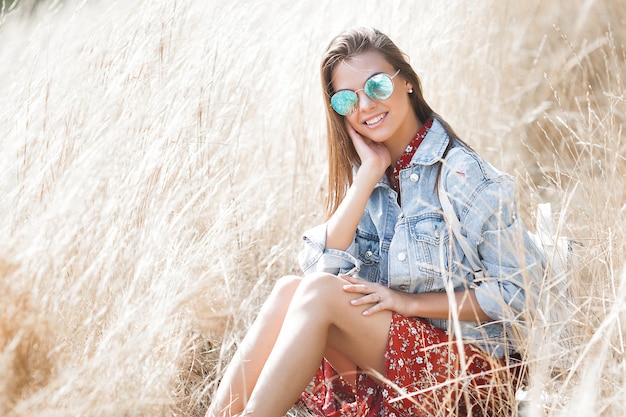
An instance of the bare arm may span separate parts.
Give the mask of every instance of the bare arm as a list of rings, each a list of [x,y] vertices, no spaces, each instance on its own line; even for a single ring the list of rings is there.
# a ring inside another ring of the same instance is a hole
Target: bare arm
[[[363,314],[370,315],[383,310],[391,310],[407,317],[418,317],[434,319],[449,319],[451,315],[451,300],[446,292],[411,294],[393,290],[379,284],[366,282],[359,279],[341,275],[349,282],[344,287],[345,291],[361,295],[352,301],[354,306],[373,304],[370,308],[366,309]],[[460,321],[483,322],[493,321],[490,317],[486,315],[478,304],[474,290],[469,289],[454,292],[454,298],[458,315]]]
[[[450,300],[448,294],[444,292],[416,294],[408,294],[395,291],[402,297],[406,299],[406,312],[411,316],[416,316],[435,319],[449,319],[451,311]],[[455,303],[460,321],[483,322],[493,321],[490,317],[485,314],[479,305],[474,290],[470,290],[454,291]]]
[[[347,128],[355,148],[361,159],[361,165],[345,197],[329,220],[327,225],[326,248],[344,250],[348,248],[352,242],[359,222],[368,200],[376,184],[392,161],[388,150],[384,145],[370,141],[360,135],[346,122]]]

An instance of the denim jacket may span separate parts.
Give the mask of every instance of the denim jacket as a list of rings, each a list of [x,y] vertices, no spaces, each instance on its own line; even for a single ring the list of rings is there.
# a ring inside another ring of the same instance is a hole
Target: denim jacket
[[[514,341],[512,325],[522,320],[527,307],[534,305],[543,268],[542,258],[518,217],[513,179],[497,170],[474,152],[457,143],[452,146],[460,148],[441,164],[441,158],[450,140],[442,124],[435,119],[431,128],[406,169],[400,172],[401,207],[397,202],[397,193],[391,188],[385,175],[378,182],[369,198],[352,243],[345,251],[325,248],[326,224],[322,224],[304,233],[304,248],[299,255],[299,263],[305,274],[317,272],[340,273],[355,273],[361,279],[382,284],[392,289],[412,293],[443,292],[449,285],[456,290],[474,289],[480,307],[494,321],[487,323],[459,322],[465,342],[474,343],[496,357],[518,349]],[[478,278],[471,269],[469,262],[444,220],[436,186],[439,170],[443,166],[441,177],[456,214],[462,225],[462,232],[484,266],[484,277]],[[452,333],[452,323],[447,320],[428,320],[435,326]]]

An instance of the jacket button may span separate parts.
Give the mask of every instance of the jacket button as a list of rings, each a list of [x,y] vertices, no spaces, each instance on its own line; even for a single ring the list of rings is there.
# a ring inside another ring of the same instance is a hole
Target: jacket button
[[[406,254],[402,252],[397,255],[398,260],[403,261],[406,259]]]
[[[407,291],[409,287],[408,285],[402,284],[404,285],[400,285],[399,288],[399,289],[403,291]]]
[[[413,182],[417,182],[419,179],[419,175],[415,173],[414,173],[410,175],[409,179]]]
[[[366,259],[370,259],[372,256],[372,252],[368,250],[369,251],[366,251],[364,255]]]

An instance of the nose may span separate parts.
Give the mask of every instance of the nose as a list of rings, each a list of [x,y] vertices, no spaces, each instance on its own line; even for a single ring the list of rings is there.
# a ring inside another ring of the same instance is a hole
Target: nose
[[[357,93],[358,97],[358,105],[360,110],[363,111],[369,110],[375,106],[375,101],[368,96],[363,90],[362,90]]]

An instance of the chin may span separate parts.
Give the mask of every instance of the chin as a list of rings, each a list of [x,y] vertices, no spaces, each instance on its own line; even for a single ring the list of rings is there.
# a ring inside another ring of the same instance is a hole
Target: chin
[[[381,131],[377,130],[373,132],[365,132],[364,137],[366,137],[370,140],[374,142],[381,143],[383,143],[389,139],[391,135],[386,131],[380,130]]]

